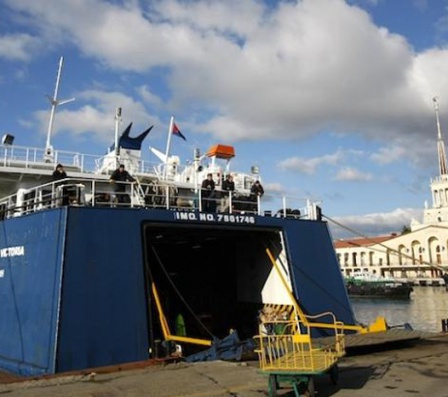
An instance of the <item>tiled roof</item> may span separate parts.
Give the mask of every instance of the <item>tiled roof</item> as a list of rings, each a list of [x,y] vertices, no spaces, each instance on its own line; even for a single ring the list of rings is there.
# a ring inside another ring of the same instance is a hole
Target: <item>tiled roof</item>
[[[380,236],[368,238],[343,239],[339,240],[333,242],[335,249],[341,248],[345,248],[364,247],[373,245],[378,244],[397,237],[397,235],[389,235],[385,236]]]

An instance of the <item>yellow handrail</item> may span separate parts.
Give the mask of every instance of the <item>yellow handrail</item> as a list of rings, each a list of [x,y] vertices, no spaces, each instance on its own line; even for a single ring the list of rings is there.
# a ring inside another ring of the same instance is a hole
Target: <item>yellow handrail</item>
[[[169,328],[168,323],[164,314],[163,310],[155,283],[153,281],[152,286],[152,290],[156,304],[157,309],[162,330],[165,341],[166,340],[195,344],[207,346],[211,346],[213,341],[203,339],[186,337],[184,336],[172,335]]]
[[[165,339],[170,335],[171,335],[167,321],[162,308],[157,290],[154,281],[152,284],[152,290],[156,304],[157,309],[159,316],[159,318],[162,329],[163,334]]]
[[[295,310],[297,313],[299,317],[301,322],[306,326],[309,326],[308,321],[305,315],[298,304],[283,275],[279,268],[277,263],[268,247],[267,249],[266,247],[267,256],[268,255],[270,259],[272,264],[280,278],[282,283],[290,298]]]
[[[305,314],[300,307],[284,277],[278,265],[269,248],[266,248],[267,255],[280,278],[284,287],[287,292],[295,310],[296,311],[301,322],[306,327],[325,328],[330,329],[354,331],[362,333],[380,331],[384,331],[386,328],[385,322],[383,318],[378,318],[377,321],[368,327],[357,325],[348,325],[336,321],[333,314],[329,312],[320,314],[316,316],[310,316]],[[334,324],[318,322],[312,322],[308,319],[320,317],[327,314],[333,315]]]

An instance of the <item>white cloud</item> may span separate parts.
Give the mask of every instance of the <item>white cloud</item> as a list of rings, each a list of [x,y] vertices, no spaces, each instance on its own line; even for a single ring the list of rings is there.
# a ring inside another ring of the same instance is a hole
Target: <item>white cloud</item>
[[[109,2],[96,0],[60,1],[43,0],[32,2],[28,0],[8,0],[9,7],[30,18],[24,22],[36,31],[36,37],[59,39],[48,40],[56,49],[60,44],[76,46],[86,56],[98,61],[103,68],[145,76],[156,67],[162,69],[164,82],[171,91],[167,101],[161,102],[153,92],[141,88],[140,95],[146,102],[182,110],[193,120],[199,120],[196,109],[201,109],[202,116],[198,130],[211,133],[217,138],[225,137],[228,141],[246,139],[302,139],[322,130],[359,134],[391,144],[411,137],[418,147],[427,140],[427,132],[433,130],[431,98],[435,94],[448,99],[448,76],[445,72],[448,55],[447,49],[433,49],[416,55],[404,38],[374,24],[366,12],[341,0],[305,0],[298,2],[279,2],[276,8],[269,8],[256,0],[236,1],[200,0],[193,2],[171,0],[151,3],[145,9],[139,1]],[[319,164],[299,159],[288,159],[283,165],[312,173]],[[376,160],[385,161],[385,152],[376,154]],[[410,157],[415,153],[401,153]]]
[[[374,213],[362,215],[328,218],[332,234],[335,239],[365,236],[369,237],[401,232],[404,226],[409,226],[413,219],[421,219],[423,214],[423,209],[407,208],[400,208],[388,213]]]
[[[148,86],[144,85],[144,86],[139,87],[138,86],[137,91],[143,100],[150,105],[159,108],[163,105],[163,103],[159,96],[156,95],[158,94],[153,93]]]
[[[365,173],[358,170],[352,167],[345,167],[338,171],[338,172],[335,177],[335,179],[341,181],[345,181],[366,182],[372,180],[372,175],[369,173]]]
[[[382,165],[388,164],[394,162],[399,161],[406,156],[407,152],[405,148],[401,146],[394,146],[390,147],[384,147],[374,153],[372,153],[370,157],[372,161]]]
[[[284,193],[285,189],[284,188],[281,184],[277,183],[270,183],[266,184],[263,184],[263,186],[266,192],[269,192],[269,194],[280,194]]]
[[[9,60],[18,61],[29,61],[32,57],[33,52],[32,51],[33,47],[38,43],[38,39],[32,36],[27,34],[15,34],[0,36],[0,57]]]
[[[274,12],[262,7],[260,2],[248,0],[244,2],[197,1],[193,3],[177,1],[154,3],[155,10],[139,8],[139,2],[127,2],[121,7],[114,3],[93,0],[65,1],[50,1],[10,0],[10,6],[30,15],[44,36],[55,35],[79,47],[87,56],[98,59],[107,67],[144,73],[154,66],[167,66],[170,71],[169,82],[176,90],[176,100],[184,103],[201,102],[218,111],[217,117],[221,122],[210,121],[211,132],[218,134],[217,128],[227,123],[237,127],[229,132],[239,138],[251,126],[252,138],[282,136],[301,138],[329,125],[341,130],[362,130],[366,133],[383,133],[372,126],[380,113],[385,127],[395,125],[391,103],[415,97],[415,92],[410,91],[407,80],[407,71],[412,64],[413,55],[404,39],[374,26],[366,13],[355,7],[350,7],[342,0],[306,0],[296,3],[280,3]]]
[[[300,158],[298,157],[288,158],[278,163],[278,167],[282,169],[287,170],[299,172],[307,174],[314,174],[319,166],[327,164],[334,165],[343,159],[344,155],[343,151],[337,151],[335,153],[319,157],[309,158]]]
[[[437,96],[441,99],[441,109],[443,109],[443,102],[448,103],[448,76],[446,76],[444,65],[446,65],[448,61],[448,51],[445,49],[437,48],[433,48],[416,55],[410,73],[409,87],[426,99],[425,103],[428,110],[433,111],[432,97]]]
[[[202,32],[206,33],[210,31],[215,31],[227,36],[231,39],[244,41],[247,36],[252,34],[258,27],[258,21],[262,19],[265,11],[261,2],[234,0],[227,0],[226,2],[212,1],[181,2],[173,0],[165,0],[154,5],[159,15],[166,19],[167,18],[175,23],[182,23]]]

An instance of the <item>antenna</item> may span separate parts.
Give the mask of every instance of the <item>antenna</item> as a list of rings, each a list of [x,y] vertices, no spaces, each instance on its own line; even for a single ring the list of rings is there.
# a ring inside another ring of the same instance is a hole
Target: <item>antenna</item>
[[[436,113],[437,131],[438,134],[437,139],[439,166],[440,175],[446,175],[448,174],[447,167],[447,162],[446,158],[445,147],[442,137],[440,124],[439,117],[439,105],[438,98],[437,96],[433,97],[433,98],[435,113]]]
[[[115,151],[116,167],[118,167],[120,162],[119,159],[120,154],[119,141],[119,125],[122,120],[122,109],[123,108],[119,107],[116,109],[115,122]]]
[[[52,133],[55,113],[57,106],[65,104],[71,102],[75,100],[75,98],[73,98],[66,100],[59,101],[57,98],[58,92],[63,63],[63,56],[60,57],[55,89],[53,97],[47,96],[51,104],[51,110],[48,129],[47,136],[44,160],[48,162],[53,162],[54,156],[53,152],[53,148],[51,145],[50,141]]]

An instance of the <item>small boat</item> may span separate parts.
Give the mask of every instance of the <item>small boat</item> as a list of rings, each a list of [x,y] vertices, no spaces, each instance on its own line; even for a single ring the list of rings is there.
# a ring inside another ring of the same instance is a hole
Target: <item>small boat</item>
[[[391,277],[380,276],[369,272],[356,272],[353,276],[345,278],[346,289],[350,297],[363,298],[374,298],[397,299],[403,299],[405,300],[410,299],[410,295],[413,290],[412,284],[401,281]]]

